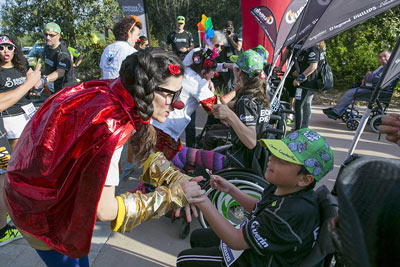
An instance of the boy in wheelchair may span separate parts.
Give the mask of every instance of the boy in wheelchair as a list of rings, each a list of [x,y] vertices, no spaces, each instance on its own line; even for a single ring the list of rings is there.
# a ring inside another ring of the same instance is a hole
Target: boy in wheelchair
[[[343,113],[346,109],[352,102],[355,97],[356,93],[372,92],[372,91],[380,79],[383,73],[384,67],[387,63],[389,59],[391,54],[391,50],[383,50],[378,53],[378,58],[380,65],[380,67],[372,72],[367,72],[359,87],[349,89],[340,99],[338,103],[334,107],[323,109],[323,113],[330,118],[335,120],[341,117]]]
[[[200,203],[196,204],[205,216],[211,228],[195,230],[191,236],[191,248],[180,253],[177,259],[177,266],[298,266],[310,252],[317,237],[320,225],[320,218],[317,195],[313,189],[316,182],[325,176],[333,167],[333,154],[324,137],[308,128],[304,128],[294,132],[281,140],[261,139],[261,144],[270,150],[271,154],[264,177],[270,184],[263,192],[262,197],[258,200],[241,191],[221,177],[217,176],[211,176],[211,187],[231,195],[242,206],[251,213],[251,217],[246,220],[237,229],[233,226],[221,215],[208,198]]]

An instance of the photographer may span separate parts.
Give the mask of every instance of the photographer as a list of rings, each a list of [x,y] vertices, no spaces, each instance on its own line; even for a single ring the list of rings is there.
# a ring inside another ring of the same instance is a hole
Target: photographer
[[[234,33],[233,21],[227,21],[227,22],[223,31],[226,34],[227,42],[220,55],[220,59],[224,62],[231,62],[229,57],[233,55],[240,55],[242,48],[242,38],[238,34]],[[229,69],[227,72],[223,72],[222,74],[224,81],[225,93],[229,92],[236,86],[235,79],[233,74],[233,70]]]

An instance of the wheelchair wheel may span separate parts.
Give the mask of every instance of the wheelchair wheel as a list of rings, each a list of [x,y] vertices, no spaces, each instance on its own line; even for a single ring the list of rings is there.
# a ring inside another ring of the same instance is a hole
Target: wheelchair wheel
[[[344,111],[341,117],[341,118],[343,122],[347,122],[349,120],[349,116],[350,116],[348,111],[346,111],[348,110]]]
[[[350,120],[346,123],[346,127],[350,130],[356,130],[358,128],[359,122],[358,120],[354,119],[352,120],[350,122]]]
[[[373,117],[370,121],[370,126],[372,130],[376,133],[379,133],[380,132],[377,127],[381,125],[382,123],[382,117],[385,115],[377,115]]]
[[[249,214],[243,207],[228,194],[211,188],[208,180],[203,189],[205,189],[207,195],[211,200],[213,204],[222,215],[234,226],[238,225],[244,221]],[[235,169],[230,169],[215,173],[226,179],[237,187],[242,191],[253,197],[260,198],[264,189],[269,183],[263,178],[247,170]],[[199,214],[199,221],[202,227],[205,228],[210,227],[201,211]]]

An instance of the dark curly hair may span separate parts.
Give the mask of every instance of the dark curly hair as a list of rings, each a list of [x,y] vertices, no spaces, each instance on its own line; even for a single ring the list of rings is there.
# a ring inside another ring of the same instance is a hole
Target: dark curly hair
[[[138,114],[143,121],[149,120],[152,116],[154,109],[152,102],[154,98],[154,92],[157,86],[164,83],[166,79],[172,76],[168,69],[168,64],[173,64],[178,65],[181,71],[178,77],[184,75],[184,67],[178,57],[173,52],[166,52],[160,49],[148,49],[131,54],[123,62],[120,71],[120,78],[123,85],[133,97]],[[142,126],[131,140],[133,148],[135,146],[135,159],[139,164],[143,164],[148,157],[153,152],[156,141],[156,134],[154,128],[149,124],[143,124]]]
[[[128,39],[128,32],[130,29],[131,33],[134,29],[134,27],[132,27],[135,22],[135,20],[134,16],[130,15],[123,18],[117,23],[115,25],[113,29],[113,33],[117,41],[127,41]],[[142,29],[142,24],[139,20],[135,25],[136,26],[140,29]]]
[[[192,56],[193,63],[190,66],[190,68],[198,74],[201,74],[201,70],[205,70],[205,73],[207,73],[211,71],[211,70],[215,70],[217,67],[217,63],[215,59],[210,60],[211,64],[212,65],[205,65],[204,63],[207,58],[208,55],[204,53],[202,49],[198,51],[195,51]],[[196,64],[195,60],[196,58],[200,61]]]
[[[27,70],[27,62],[19,45],[14,40],[14,39],[6,35],[0,35],[0,37],[5,36],[13,43],[14,43],[15,47],[14,51],[14,55],[12,59],[12,64],[13,64],[15,69],[24,74],[26,74]]]
[[[252,101],[256,99],[262,103],[263,103],[265,108],[268,108],[270,103],[267,97],[267,90],[266,85],[263,78],[261,78],[261,71],[256,71],[255,74],[254,72],[255,76],[254,78],[250,78],[246,73],[242,71],[240,75],[242,76],[239,76],[243,79],[244,83],[243,87],[238,90],[236,98],[238,101],[242,96],[247,95],[253,95]],[[236,106],[237,101],[234,105]]]

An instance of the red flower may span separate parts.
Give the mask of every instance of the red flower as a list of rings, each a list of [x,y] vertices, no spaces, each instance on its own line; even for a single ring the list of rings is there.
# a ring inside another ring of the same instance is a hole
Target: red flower
[[[211,67],[212,65],[212,61],[211,61],[207,59],[205,59],[203,65],[205,67]]]
[[[168,69],[172,76],[173,75],[177,75],[181,73],[179,66],[174,64],[169,64],[168,67]]]

